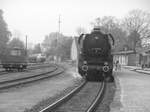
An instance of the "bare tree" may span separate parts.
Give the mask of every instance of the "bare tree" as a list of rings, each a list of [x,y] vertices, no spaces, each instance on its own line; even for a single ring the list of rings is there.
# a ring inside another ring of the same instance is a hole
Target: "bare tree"
[[[124,32],[122,28],[121,29],[120,21],[114,17],[110,16],[105,16],[101,18],[96,18],[94,22],[91,23],[91,25],[96,26],[100,26],[102,32],[109,33],[110,33],[114,36],[115,42],[114,50],[117,51],[122,50],[124,45],[126,44],[127,40],[126,36],[127,37],[125,30]]]
[[[45,49],[49,49],[54,48],[55,49],[60,38],[57,37],[63,37],[63,35],[57,32],[53,32],[48,35],[46,35],[44,41],[43,40],[42,45]]]
[[[10,38],[9,38],[11,35],[11,33],[8,29],[7,24],[4,19],[3,16],[3,12],[0,8],[0,55],[4,53],[5,53],[5,51],[7,48],[6,49],[7,43],[8,42]]]
[[[8,44],[9,47],[11,48],[18,47],[24,49],[25,47],[23,41],[18,38],[13,38]]]
[[[76,31],[78,35],[80,35],[84,33],[86,33],[86,29],[82,27],[78,27]]]
[[[145,11],[139,10],[132,10],[132,12],[131,10],[125,18],[124,21],[124,25],[127,29],[129,32],[129,33],[134,32],[138,32],[136,33],[140,34],[140,38],[143,39],[141,38],[146,38],[150,37],[150,13]]]
[[[35,45],[33,51],[34,54],[42,53],[42,49],[40,43],[39,43]]]
[[[96,21],[91,22],[91,24],[93,27],[96,26],[102,26],[102,19],[99,17],[94,20]]]
[[[135,52],[136,52],[136,48],[141,48],[141,42],[140,35],[141,34],[137,33],[137,31],[134,31],[130,32],[130,33],[128,37],[128,44],[129,48]]]
[[[73,38],[72,40],[72,37],[70,37],[64,36],[64,35],[57,32],[53,32],[49,34],[50,35],[45,36],[45,38],[42,44],[42,45],[45,50],[45,54],[48,56],[58,56],[62,58],[62,59],[67,58],[69,58],[70,53],[70,49],[72,42]],[[57,38],[58,36],[62,38]]]

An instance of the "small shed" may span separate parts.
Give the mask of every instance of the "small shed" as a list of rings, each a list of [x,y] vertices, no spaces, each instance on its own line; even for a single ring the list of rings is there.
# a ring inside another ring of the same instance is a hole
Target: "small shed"
[[[114,57],[114,62],[116,62],[118,60],[121,65],[132,66],[134,66],[138,64],[139,56],[132,50],[126,50],[128,51],[123,51],[115,52],[113,53]]]

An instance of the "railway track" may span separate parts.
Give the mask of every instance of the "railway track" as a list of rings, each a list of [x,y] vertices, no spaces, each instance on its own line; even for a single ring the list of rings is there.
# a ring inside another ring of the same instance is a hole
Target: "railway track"
[[[26,70],[21,71],[21,73],[24,72],[28,72],[26,71],[32,70],[39,69],[51,66],[57,66],[53,64],[43,64],[45,65],[40,64],[34,65],[36,64],[33,65],[29,65]],[[18,71],[12,71],[8,72],[4,70],[0,70],[0,75],[4,75],[14,73],[18,73]]]
[[[41,73],[43,73],[43,71],[46,72],[53,71],[57,69],[57,68],[56,64],[55,66],[48,66],[36,68],[29,71],[19,72],[14,72],[8,73],[4,75],[0,75],[0,82],[12,80],[18,79],[25,78],[37,75]]]
[[[15,75],[17,76],[12,76],[11,78],[8,76],[10,78],[6,78],[4,75],[3,78],[0,79],[0,90],[16,86],[22,84],[30,83],[36,81],[45,79],[51,77],[55,76],[64,72],[64,69],[57,66],[56,66],[54,67],[52,68],[54,69],[46,69],[48,70],[37,74],[33,73],[31,74],[30,72],[29,74],[25,73],[24,74],[21,72],[23,74]],[[9,75],[11,74],[7,74]],[[13,75],[12,73],[11,75]]]
[[[95,109],[97,105],[98,104],[99,104],[103,97],[104,92],[106,87],[106,84],[103,82],[83,82],[81,85],[73,90],[68,94],[59,100],[50,105],[49,105],[42,110],[38,112],[93,112]]]

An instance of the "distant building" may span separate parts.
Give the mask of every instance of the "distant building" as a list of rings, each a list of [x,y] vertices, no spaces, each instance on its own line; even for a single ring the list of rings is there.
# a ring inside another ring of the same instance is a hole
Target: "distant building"
[[[144,64],[146,67],[150,67],[150,47],[148,46],[140,49],[137,49],[137,53],[139,54],[139,62],[140,64]]]
[[[74,61],[77,61],[78,59],[78,53],[77,42],[77,38],[74,38],[72,43],[71,50],[70,59]]]
[[[140,66],[144,64],[144,66],[149,67],[150,67],[150,47],[143,47],[145,48],[140,48],[136,49],[136,52],[135,52],[132,50],[128,50],[116,52],[113,53],[114,57],[114,61],[115,63],[118,59],[120,61],[118,62],[122,65],[131,66],[135,66],[140,65]]]

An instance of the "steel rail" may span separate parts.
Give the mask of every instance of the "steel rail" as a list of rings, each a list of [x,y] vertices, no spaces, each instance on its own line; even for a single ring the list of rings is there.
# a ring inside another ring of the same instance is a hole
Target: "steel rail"
[[[29,77],[30,78],[42,75],[40,74],[36,74],[38,75],[30,75],[28,76],[24,75],[26,76],[19,75],[17,75],[21,77],[13,78],[11,80],[11,78],[7,80],[3,81],[0,81],[0,84],[6,83],[11,81],[16,80],[24,79]],[[12,74],[13,75],[15,73],[26,73],[26,71],[22,72],[12,72],[0,71],[0,73],[2,73],[4,74],[0,74],[0,76],[4,75],[7,75]],[[59,67],[55,65],[51,65],[53,66],[41,66],[41,68],[54,67],[56,68],[54,68],[50,71],[49,71],[46,73],[50,72],[49,73],[54,71]],[[33,68],[30,69],[33,70],[40,69],[40,66]],[[6,76],[4,76],[4,77],[5,77]],[[8,78],[9,78],[9,77],[8,76]]]
[[[51,75],[46,76],[47,74],[52,73],[56,71],[57,71],[57,69],[49,72],[39,74],[39,75],[28,77],[15,80],[8,81],[3,83],[3,86],[1,82],[0,87],[0,89],[3,89],[8,88],[22,84],[24,84],[34,82],[40,80],[45,79],[49,77],[49,78],[63,73],[65,71],[63,70],[62,70],[57,73],[55,73]]]
[[[90,106],[86,111],[87,112],[94,112],[98,104],[102,101],[106,87],[106,83],[104,82],[103,81],[100,89],[95,99]]]
[[[36,65],[32,66],[28,66],[27,69],[28,70],[32,70],[41,68],[50,67],[56,67],[58,65],[54,64],[47,64],[43,65],[38,65],[34,66]]]
[[[11,82],[16,82],[16,81],[28,79],[41,76],[46,74],[51,73],[57,70],[57,68],[54,68],[53,70],[46,72],[34,75],[33,74],[29,76],[22,77],[9,79],[10,80],[0,81],[0,84],[3,84]]]
[[[36,65],[32,66],[28,66],[27,69],[24,70],[20,73],[25,72],[28,70],[33,70],[47,67],[57,67],[57,65],[51,64],[48,65],[47,63],[46,65],[42,66],[44,65],[40,66],[42,65],[34,66]],[[4,75],[14,73],[18,73],[20,72],[16,71],[11,72],[10,70],[10,72],[3,70],[1,72],[0,70],[0,75]]]
[[[38,112],[50,112],[55,108],[60,105],[64,102],[71,98],[71,97],[79,91],[80,91],[82,87],[86,84],[86,81],[84,81],[84,82],[79,85],[81,86],[79,86],[74,89],[69,93],[60,99],[53,103],[48,106],[40,111]]]

